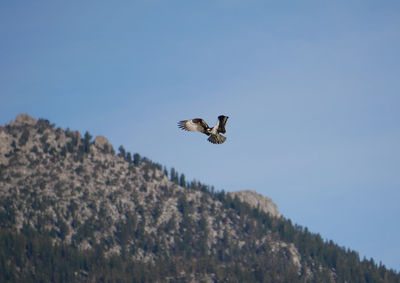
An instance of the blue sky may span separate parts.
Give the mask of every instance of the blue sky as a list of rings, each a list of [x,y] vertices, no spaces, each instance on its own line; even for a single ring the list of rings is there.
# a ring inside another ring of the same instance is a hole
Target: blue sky
[[[43,117],[60,127],[106,136],[116,149],[122,144],[129,151],[136,152],[168,167],[173,167],[189,179],[193,178],[227,191],[254,190],[273,199],[283,215],[321,235],[376,261],[399,270],[400,208],[400,122],[400,55],[400,1],[224,1],[149,1],[1,1],[0,8],[0,123],[5,125],[23,111],[37,118]],[[227,142],[222,145],[209,144],[204,135],[180,131],[176,125],[178,120],[201,117],[213,125],[220,114],[230,116],[227,126]]]

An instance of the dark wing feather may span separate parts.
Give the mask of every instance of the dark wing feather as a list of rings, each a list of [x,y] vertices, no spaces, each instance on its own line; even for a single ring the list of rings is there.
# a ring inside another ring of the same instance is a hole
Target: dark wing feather
[[[226,133],[226,131],[225,126],[227,121],[229,117],[227,116],[221,115],[218,117],[219,123],[218,128],[218,132],[222,133]]]
[[[195,131],[203,133],[209,135],[209,127],[206,122],[202,119],[201,118],[197,118],[195,119],[185,120],[178,122],[178,127],[184,130],[189,131]]]
[[[208,137],[208,141],[214,144],[221,144],[225,142],[226,141],[226,137],[222,135],[218,134],[214,135],[215,134],[211,134],[209,138]]]

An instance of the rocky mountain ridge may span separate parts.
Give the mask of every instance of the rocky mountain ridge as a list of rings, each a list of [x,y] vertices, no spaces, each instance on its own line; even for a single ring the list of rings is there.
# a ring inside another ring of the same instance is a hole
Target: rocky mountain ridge
[[[323,278],[333,282],[345,276],[338,272],[338,258],[320,260],[315,254],[310,254],[310,249],[326,250],[326,254],[331,254],[329,249],[338,248],[335,257],[357,260],[357,253],[343,251],[332,243],[328,245],[317,235],[310,234],[305,228],[293,225],[279,214],[277,207],[271,200],[252,191],[242,191],[229,193],[217,192],[198,182],[185,182],[177,173],[136,154],[134,158],[121,147],[118,155],[105,137],[99,136],[93,140],[90,134],[57,128],[45,119],[36,119],[22,113],[11,124],[0,126],[0,225],[5,237],[19,237],[18,235],[34,235],[35,239],[47,239],[52,246],[68,249],[79,258],[85,258],[85,254],[97,253],[107,267],[96,271],[100,264],[74,263],[67,267],[71,281],[107,281],[110,276],[125,281],[123,276],[142,276],[145,282],[164,281],[167,277],[173,281],[179,278],[186,282],[215,282],[223,280],[244,281],[311,281]],[[29,274],[38,276],[34,265],[39,259],[26,256],[29,245],[21,248],[21,258],[15,261],[5,260],[4,267],[21,271],[12,277],[17,282]],[[311,241],[316,241],[315,247],[309,247]],[[393,274],[384,271],[386,277]],[[133,264],[130,269],[125,264]]]

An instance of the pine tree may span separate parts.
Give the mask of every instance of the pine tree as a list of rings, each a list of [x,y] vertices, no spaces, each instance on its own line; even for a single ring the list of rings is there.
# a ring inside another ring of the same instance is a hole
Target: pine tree
[[[172,167],[170,171],[170,180],[175,183],[178,184],[179,184],[179,177],[178,177],[179,175],[177,171],[176,172],[175,168]]]
[[[86,131],[83,139],[83,144],[82,146],[83,152],[88,153],[89,153],[90,149],[90,142],[93,137],[88,131]]]
[[[183,187],[186,187],[186,183],[185,176],[184,174],[181,174],[179,181],[179,185]]]
[[[132,162],[132,156],[131,152],[128,152],[126,156],[126,160],[129,162]]]
[[[166,167],[164,165],[163,171],[164,175],[168,177],[168,171]]]
[[[124,145],[120,145],[119,149],[118,147],[119,152],[118,156],[119,156],[125,159],[126,157],[126,151],[124,147],[122,146]]]
[[[135,153],[133,157],[133,162],[135,166],[139,166],[141,161],[141,157],[140,154],[136,153]]]

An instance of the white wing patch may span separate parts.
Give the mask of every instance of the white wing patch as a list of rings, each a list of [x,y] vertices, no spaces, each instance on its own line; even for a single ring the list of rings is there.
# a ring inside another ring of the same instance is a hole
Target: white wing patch
[[[201,119],[193,119],[189,120],[185,120],[178,122],[178,127],[184,130],[189,131],[199,132],[206,133],[206,131],[208,127],[206,123]]]
[[[186,130],[191,131],[199,131],[199,127],[200,128],[198,123],[194,123],[193,120],[188,120],[186,121],[184,126]]]

